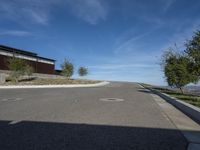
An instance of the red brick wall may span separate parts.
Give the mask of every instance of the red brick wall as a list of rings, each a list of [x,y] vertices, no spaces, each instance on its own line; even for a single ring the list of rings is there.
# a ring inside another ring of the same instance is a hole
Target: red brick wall
[[[27,64],[28,63],[32,68],[33,66],[34,72],[38,73],[49,74],[55,74],[55,66],[51,64],[49,64],[38,62],[26,60]],[[0,55],[0,70],[9,70],[8,65],[8,59],[11,58],[3,55]]]

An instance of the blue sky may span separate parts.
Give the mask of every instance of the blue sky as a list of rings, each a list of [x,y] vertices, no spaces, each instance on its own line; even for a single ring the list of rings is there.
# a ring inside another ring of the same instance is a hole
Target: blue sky
[[[75,65],[77,69],[81,65],[89,67],[90,74],[86,77],[90,79],[113,80],[143,82],[160,85],[166,85],[165,80],[159,64],[162,52],[176,43],[178,48],[182,49],[186,39],[190,39],[193,33],[196,29],[200,29],[200,0],[41,0],[0,0],[0,44],[2,44],[35,52],[43,56],[56,59],[56,68],[59,69],[60,65],[64,58],[69,58]]]

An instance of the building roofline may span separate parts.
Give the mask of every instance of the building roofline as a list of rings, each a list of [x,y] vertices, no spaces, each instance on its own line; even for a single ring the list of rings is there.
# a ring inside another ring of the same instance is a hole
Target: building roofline
[[[0,45],[0,48],[6,51],[12,52],[16,53],[15,52],[26,55],[33,56],[37,56],[37,54],[35,53],[23,50],[14,48],[13,47],[9,47],[4,45]]]
[[[37,56],[37,58],[43,59],[55,62],[56,60],[44,57]]]
[[[30,56],[41,59],[45,59],[46,60],[55,62],[56,60],[48,58],[38,56],[38,54],[33,52],[23,50],[11,47],[10,46],[0,45],[0,50],[2,50],[13,53],[25,55]]]

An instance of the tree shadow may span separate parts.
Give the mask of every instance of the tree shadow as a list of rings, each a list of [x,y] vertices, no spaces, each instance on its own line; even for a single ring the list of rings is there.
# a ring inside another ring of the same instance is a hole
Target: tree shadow
[[[179,130],[153,128],[133,127],[118,126],[98,125],[81,124],[65,123],[41,122],[29,121],[24,121],[14,124],[10,124],[9,125],[10,121],[0,121],[0,149],[5,150],[186,150],[187,146],[187,142],[186,142]]]

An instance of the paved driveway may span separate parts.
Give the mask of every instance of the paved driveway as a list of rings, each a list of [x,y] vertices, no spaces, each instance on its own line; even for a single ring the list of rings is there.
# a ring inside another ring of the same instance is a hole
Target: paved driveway
[[[182,135],[164,114],[161,109],[153,99],[150,94],[136,84],[132,83],[126,83],[114,82],[106,86],[94,88],[75,88],[41,89],[18,89],[0,90],[0,149],[5,150],[80,150],[185,150],[187,146],[187,142]],[[125,101],[102,100],[100,100],[106,98],[117,98],[122,99]]]

